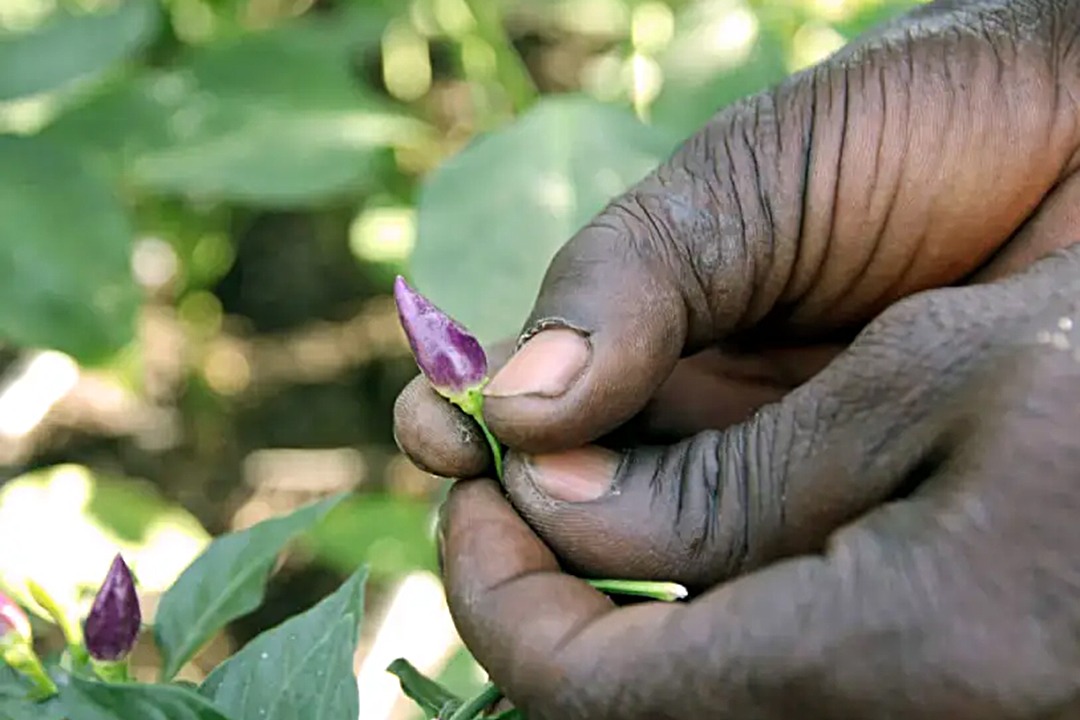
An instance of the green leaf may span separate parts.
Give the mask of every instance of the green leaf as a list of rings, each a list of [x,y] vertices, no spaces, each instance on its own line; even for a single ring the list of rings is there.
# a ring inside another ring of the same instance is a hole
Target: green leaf
[[[154,636],[163,657],[161,677],[168,680],[225,624],[254,610],[262,601],[268,576],[280,551],[292,538],[314,526],[345,496],[340,495],[304,507],[289,515],[265,521],[245,530],[227,534],[215,539],[209,546],[182,574],[161,599],[154,622]]]
[[[448,708],[456,708],[462,704],[463,700],[435,681],[427,677],[405,659],[397,659],[388,666],[387,671],[398,678],[403,693],[417,704],[428,720],[436,719]]]
[[[546,267],[556,250],[614,197],[650,172],[674,148],[675,140],[669,133],[641,124],[630,112],[578,96],[546,97],[512,125],[478,140],[436,169],[423,188],[419,199],[417,243],[410,268],[417,288],[486,342],[517,334],[532,305]]]
[[[6,698],[0,695],[0,720],[71,720],[66,718],[58,699],[54,697],[42,702],[37,702],[27,699]]]
[[[370,30],[350,14],[335,18],[291,22],[273,30],[250,33],[190,50],[172,69],[116,84],[69,111],[44,132],[87,153],[131,184],[147,191],[202,200],[281,206],[305,206],[354,191],[370,181],[379,152],[392,145],[414,142],[428,131],[426,124],[405,115],[397,105],[379,99],[355,80],[351,56]]]
[[[55,89],[77,79],[97,74],[140,50],[155,34],[160,19],[158,3],[153,0],[124,0],[113,10],[91,13],[77,13],[63,9],[36,29],[25,33],[0,33],[0,102]]]
[[[177,685],[123,684],[107,684],[71,676],[68,683],[60,687],[60,701],[68,720],[224,720],[231,720],[205,698],[193,690]]]
[[[88,365],[106,358],[133,340],[140,295],[129,268],[133,232],[126,214],[104,180],[70,151],[40,138],[0,136],[0,338],[18,345],[50,348],[66,352]]]
[[[23,696],[30,686],[23,680],[21,675],[0,658],[0,697],[19,697]]]
[[[22,698],[26,697],[31,687],[16,671],[7,664],[0,660],[0,699],[11,698]]]
[[[367,570],[361,567],[335,592],[307,611],[258,636],[239,652],[218,666],[203,683],[201,692],[214,701],[215,705],[237,718],[264,720],[345,720],[358,717],[359,712],[356,681],[353,665],[363,611]]]

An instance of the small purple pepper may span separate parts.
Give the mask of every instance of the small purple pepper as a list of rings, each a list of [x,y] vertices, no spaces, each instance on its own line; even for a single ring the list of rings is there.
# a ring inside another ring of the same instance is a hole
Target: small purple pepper
[[[29,642],[32,636],[31,626],[28,618],[20,606],[4,594],[0,592],[0,640],[16,640],[22,642]]]
[[[502,462],[501,447],[484,422],[482,389],[488,381],[488,361],[482,346],[475,336],[409,285],[402,276],[397,276],[394,285],[394,294],[399,318],[413,355],[421,371],[435,390],[476,420],[485,434],[492,451],[497,475],[502,478]]]
[[[471,333],[410,286],[402,277],[398,275],[394,285],[394,292],[399,318],[418,366],[437,392],[453,401],[461,399],[471,391],[478,391],[487,380],[488,362],[482,346]]]
[[[134,646],[141,624],[141,611],[133,576],[119,553],[115,558],[103,583],[95,598],[84,627],[85,644],[88,652],[95,660],[111,662],[122,660]]]

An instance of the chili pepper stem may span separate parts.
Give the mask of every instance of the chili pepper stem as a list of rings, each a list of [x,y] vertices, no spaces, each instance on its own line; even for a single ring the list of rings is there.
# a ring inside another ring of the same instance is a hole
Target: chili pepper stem
[[[469,699],[450,716],[447,720],[472,720],[477,717],[479,713],[494,703],[502,697],[502,693],[495,684],[489,682],[473,697]]]
[[[501,448],[497,440],[483,421],[479,420],[480,427],[484,433],[487,440],[492,451],[497,478],[501,481],[503,477],[503,465]]]
[[[102,661],[91,659],[91,664],[98,677],[107,682],[118,683],[124,683],[130,681],[129,666],[127,661]]]
[[[483,412],[484,397],[482,393],[482,388],[489,381],[485,380],[480,386],[469,390],[459,396],[454,397],[450,400],[477,422],[483,432],[492,452],[497,478],[501,481],[503,477],[503,462],[501,446],[485,422]]]

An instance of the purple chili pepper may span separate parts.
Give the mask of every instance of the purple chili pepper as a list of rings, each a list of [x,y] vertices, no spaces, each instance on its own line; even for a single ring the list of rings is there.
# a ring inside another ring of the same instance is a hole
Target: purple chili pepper
[[[123,659],[133,647],[139,632],[142,618],[133,576],[119,553],[115,558],[103,583],[97,594],[85,623],[84,632],[87,651],[95,659],[101,661],[117,661]]]
[[[471,391],[477,391],[487,379],[488,362],[481,344],[471,333],[410,286],[399,275],[394,282],[394,295],[400,320],[415,359],[420,369],[438,393],[451,400],[458,401]]]

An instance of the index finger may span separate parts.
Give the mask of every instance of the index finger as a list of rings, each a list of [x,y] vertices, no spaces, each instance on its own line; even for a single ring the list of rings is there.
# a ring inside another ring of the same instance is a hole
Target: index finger
[[[451,490],[443,510],[441,551],[444,577],[451,613],[462,639],[500,687],[520,707],[557,689],[565,680],[565,669],[560,667],[557,658],[560,646],[587,624],[603,618],[616,607],[607,597],[581,580],[562,573],[554,555],[515,512],[497,483],[487,478],[457,482]]]
[[[532,719],[617,718],[624,720],[695,716],[734,717],[749,710],[761,712],[763,703],[787,702],[782,692],[763,700],[742,683],[749,677],[760,681],[821,654],[814,652],[814,626],[838,628],[831,572],[821,560],[801,560],[761,572],[686,605],[647,603],[620,608],[583,581],[562,573],[552,553],[511,508],[498,485],[491,480],[473,480],[456,484],[444,510],[443,568],[450,609],[463,640],[502,691]],[[717,707],[716,698],[725,698],[725,707]]]

